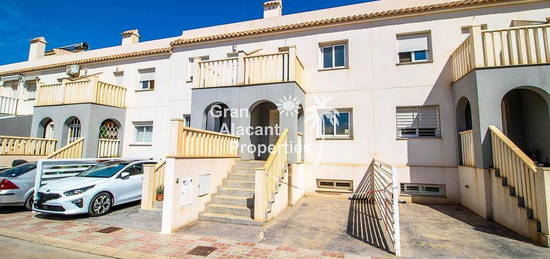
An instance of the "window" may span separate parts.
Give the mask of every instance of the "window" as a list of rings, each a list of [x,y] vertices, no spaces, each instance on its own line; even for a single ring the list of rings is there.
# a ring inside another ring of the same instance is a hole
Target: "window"
[[[336,109],[334,110],[320,111],[321,131],[321,137],[326,138],[352,138],[352,109]]]
[[[139,90],[154,90],[155,86],[155,70],[156,69],[153,68],[149,69],[143,69],[139,70],[140,76],[140,81]]]
[[[183,114],[184,126],[186,127],[190,127],[191,115],[189,114]]]
[[[118,71],[116,72],[114,72],[114,76],[115,80],[114,79],[115,85],[119,86],[123,86],[124,72]]]
[[[153,123],[151,122],[142,122],[138,123],[134,123],[135,130],[134,137],[134,142],[137,143],[151,143],[152,141]]]
[[[126,167],[125,172],[127,172],[131,175],[129,176],[142,175],[143,173],[143,164],[139,163],[138,164],[130,165],[127,169]]]
[[[187,78],[188,76],[187,82],[191,82],[193,81],[194,71],[195,67],[194,66],[195,57],[191,57],[193,58],[189,58],[189,60],[187,72]],[[201,61],[205,61],[209,60],[209,56],[203,56],[199,57]]]
[[[418,195],[440,196],[445,196],[445,185],[431,184],[425,184],[405,183],[401,183],[401,192],[405,194]]]
[[[397,35],[398,47],[398,63],[409,63],[425,61],[431,60],[431,50],[430,48],[431,44],[430,33],[416,33],[418,34]]]
[[[26,92],[26,100],[34,100],[36,97],[36,93],[37,89],[36,85],[36,81],[26,81],[24,85]]]
[[[400,138],[433,137],[440,137],[439,106],[418,106],[416,107],[397,107],[396,110],[397,137]]]
[[[353,191],[353,181],[349,180],[335,180],[317,179],[317,188],[319,189],[323,189],[342,190]]]
[[[347,67],[347,43],[342,43],[338,44],[326,45],[324,44],[320,45],[320,63],[321,69],[326,69],[343,68]]]

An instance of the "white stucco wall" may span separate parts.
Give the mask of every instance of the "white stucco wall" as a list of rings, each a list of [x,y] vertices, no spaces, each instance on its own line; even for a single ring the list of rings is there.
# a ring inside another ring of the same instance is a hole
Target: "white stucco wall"
[[[168,132],[170,119],[191,113],[191,82],[187,82],[190,57],[209,56],[210,60],[226,58],[234,46],[239,50],[251,51],[261,49],[260,53],[275,53],[279,47],[296,45],[298,55],[305,67],[304,75],[306,83],[305,120],[304,145],[310,150],[304,154],[304,192],[315,191],[315,179],[350,179],[357,185],[373,157],[398,167],[401,182],[446,184],[447,198],[456,202],[460,200],[458,186],[456,128],[450,78],[449,56],[466,37],[460,27],[475,24],[486,24],[489,29],[507,28],[513,20],[545,20],[550,10],[550,2],[540,2],[521,5],[503,6],[454,12],[371,21],[349,25],[214,43],[177,47],[169,54],[82,66],[88,69],[88,74],[102,72],[102,80],[113,83],[113,71],[124,71],[124,86],[128,89],[123,155],[159,158],[166,155],[169,141]],[[440,111],[441,137],[403,140],[396,139],[395,106],[414,106],[418,105],[438,105]],[[317,140],[318,124],[316,119],[318,108],[353,108],[353,140]],[[430,30],[431,35],[433,62],[421,64],[397,65],[397,34]],[[184,37],[192,37],[277,24],[323,17],[330,11],[272,18],[269,22],[262,20],[187,31],[183,33]],[[319,71],[319,43],[347,39],[348,45],[349,69]],[[123,48],[119,46],[86,52],[82,57],[88,57],[169,46],[172,38],[135,44]],[[133,146],[134,129],[133,122],[153,121],[153,143],[149,146]],[[155,67],[157,81],[154,91],[138,92],[138,69]],[[27,74],[40,76],[43,83],[53,83],[64,74],[63,68]],[[376,4],[348,7],[332,10],[334,15],[371,11],[381,7]],[[71,54],[32,61],[37,65],[68,60]],[[0,71],[12,69],[23,66],[22,64],[0,66]]]

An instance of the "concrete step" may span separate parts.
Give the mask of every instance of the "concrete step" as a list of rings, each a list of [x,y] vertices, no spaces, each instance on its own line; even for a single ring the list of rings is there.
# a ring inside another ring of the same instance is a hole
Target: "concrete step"
[[[243,225],[257,226],[261,226],[263,223],[255,221],[252,218],[248,217],[236,216],[220,214],[208,213],[202,213],[199,217],[201,220],[218,222],[225,223],[229,223]]]
[[[252,218],[253,216],[252,212],[248,207],[244,206],[227,205],[221,204],[208,204],[206,208],[205,213],[218,214],[222,214],[236,216],[248,217]]]
[[[226,178],[227,180],[236,181],[255,181],[255,174],[238,174],[234,173],[236,174],[229,174],[227,178]]]
[[[248,181],[230,180],[226,179],[225,181],[224,179],[223,185],[224,187],[237,188],[250,189],[254,189],[255,187],[255,182],[253,181]]]
[[[218,195],[214,195],[212,198],[212,203],[219,204],[229,205],[242,206],[253,208],[254,204],[254,202],[253,198],[243,197],[228,196]]]
[[[231,188],[228,187],[220,187],[218,193],[218,194],[226,196],[248,197],[250,197],[250,198],[254,196],[254,189]]]

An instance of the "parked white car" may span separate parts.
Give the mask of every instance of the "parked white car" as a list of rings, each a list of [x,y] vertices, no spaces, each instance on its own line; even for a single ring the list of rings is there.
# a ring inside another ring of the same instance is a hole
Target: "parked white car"
[[[133,161],[112,161],[99,164],[75,176],[66,178],[44,185],[38,189],[37,197],[34,203],[34,210],[40,212],[70,215],[87,213],[91,216],[100,216],[109,212],[113,206],[136,201],[141,199],[143,179],[143,164],[156,164],[156,162],[151,160],[143,161]]]

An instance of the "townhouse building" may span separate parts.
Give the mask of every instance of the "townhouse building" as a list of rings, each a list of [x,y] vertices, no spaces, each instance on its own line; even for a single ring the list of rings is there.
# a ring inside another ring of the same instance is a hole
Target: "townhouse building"
[[[171,119],[182,119],[186,127],[239,135],[241,147],[238,156],[243,160],[266,160],[270,152],[250,152],[247,148],[276,143],[278,133],[259,136],[237,132],[240,128],[277,126],[288,131],[288,142],[302,148],[288,153],[288,162],[297,165],[302,173],[300,192],[352,192],[356,190],[372,160],[376,158],[397,167],[402,197],[415,202],[463,204],[486,218],[491,218],[489,190],[483,176],[466,170],[487,170],[495,167],[489,125],[498,127],[542,167],[549,165],[548,108],[550,104],[549,32],[550,2],[533,0],[381,0],[309,12],[283,15],[283,1],[264,2],[264,17],[260,19],[184,31],[177,37],[141,42],[139,30],[124,31],[120,46],[88,50],[78,48],[45,50],[49,47],[42,36],[31,40],[28,61],[0,66],[1,104],[0,134],[16,136],[21,133],[20,129],[29,129],[27,137],[57,139],[57,149],[83,137],[84,157],[118,156],[162,158],[170,154],[169,148],[176,140],[170,137]],[[501,116],[501,106],[512,112]],[[467,132],[469,139],[459,137],[459,132]]]

